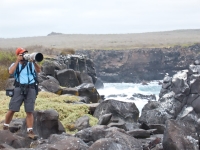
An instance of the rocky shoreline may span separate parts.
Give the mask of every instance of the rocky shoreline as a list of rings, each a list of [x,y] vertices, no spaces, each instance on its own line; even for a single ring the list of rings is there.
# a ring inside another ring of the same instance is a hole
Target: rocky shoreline
[[[59,70],[58,63],[54,61],[49,62],[43,65],[43,74],[40,75],[41,79],[41,90],[47,90],[59,94],[66,94],[62,92],[64,91],[75,95],[77,92],[83,96],[87,97],[81,102],[99,104],[94,106],[93,112],[89,112],[95,117],[98,118],[98,124],[94,126],[90,127],[89,122],[89,116],[81,116],[75,123],[74,128],[78,131],[74,134],[67,134],[58,118],[59,114],[53,109],[36,111],[34,113],[34,132],[39,135],[39,139],[35,141],[30,140],[26,135],[26,131],[25,118],[13,120],[10,127],[10,131],[0,130],[0,148],[9,149],[26,149],[44,150],[48,149],[63,150],[67,149],[82,150],[100,150],[104,149],[127,150],[197,150],[199,149],[200,119],[199,112],[200,108],[199,97],[200,91],[199,87],[200,83],[200,62],[196,61],[186,69],[179,71],[172,76],[168,75],[165,75],[162,83],[162,88],[160,92],[158,101],[151,100],[143,107],[141,115],[139,117],[139,111],[134,102],[123,102],[110,99],[105,101],[98,96],[98,91],[95,91],[95,83],[92,77],[83,71],[80,73],[70,68],[63,68]],[[60,80],[65,87],[64,89],[59,87]],[[58,70],[59,71],[52,71],[51,68]],[[95,75],[95,69],[93,68],[93,75]],[[92,67],[91,60],[88,61]],[[89,67],[84,67],[86,68],[90,70]]]

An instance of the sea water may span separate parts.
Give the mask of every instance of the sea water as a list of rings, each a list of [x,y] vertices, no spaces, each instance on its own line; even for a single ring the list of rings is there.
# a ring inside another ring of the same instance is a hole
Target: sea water
[[[104,87],[103,89],[99,89],[98,91],[100,95],[104,95],[105,99],[106,100],[111,99],[128,102],[134,102],[141,114],[141,111],[144,106],[148,101],[147,99],[141,99],[136,97],[132,98],[133,96],[133,94],[152,95],[154,94],[156,96],[156,100],[158,100],[160,91],[161,89],[161,85],[158,83],[161,81],[151,81],[153,82],[149,82],[148,85],[144,85],[140,83],[104,83]]]

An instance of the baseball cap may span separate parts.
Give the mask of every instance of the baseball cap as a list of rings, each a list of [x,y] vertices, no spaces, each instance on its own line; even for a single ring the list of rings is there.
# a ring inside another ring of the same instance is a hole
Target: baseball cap
[[[24,52],[28,52],[28,51],[22,48],[17,48],[16,51],[17,56],[18,55],[24,53]]]

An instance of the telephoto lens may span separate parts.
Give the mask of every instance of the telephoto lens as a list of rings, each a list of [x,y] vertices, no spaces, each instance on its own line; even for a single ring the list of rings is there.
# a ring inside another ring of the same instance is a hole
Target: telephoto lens
[[[34,52],[36,53],[28,54],[27,53],[23,55],[23,58],[28,61],[35,60],[33,61],[41,62],[43,59],[43,54],[42,53],[38,53]]]

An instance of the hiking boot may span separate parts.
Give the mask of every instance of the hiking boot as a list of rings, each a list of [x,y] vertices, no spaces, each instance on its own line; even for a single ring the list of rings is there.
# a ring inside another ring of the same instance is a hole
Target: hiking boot
[[[27,132],[28,137],[34,140],[35,140],[39,137],[33,133],[33,130],[29,130],[29,132]]]
[[[3,125],[3,130],[9,130],[9,126],[7,126]]]

